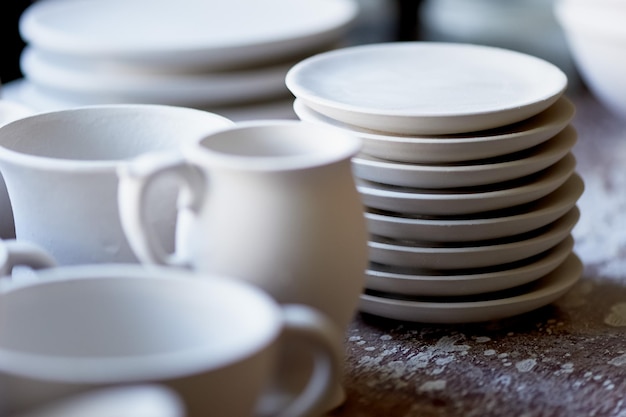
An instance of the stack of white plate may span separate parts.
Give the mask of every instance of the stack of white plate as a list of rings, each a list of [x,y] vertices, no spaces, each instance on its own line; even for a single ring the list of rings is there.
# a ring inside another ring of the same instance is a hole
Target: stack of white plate
[[[294,109],[300,119],[331,126],[362,138],[362,153],[353,158],[353,171],[365,206],[369,232],[370,266],[366,273],[366,287],[360,302],[360,311],[398,320],[447,323],[483,321],[507,317],[545,306],[564,294],[581,277],[582,264],[573,251],[572,230],[579,218],[577,202],[584,188],[571,151],[578,137],[570,122],[576,109],[564,94],[568,79],[560,69],[542,59],[509,50],[477,45],[428,42],[407,42],[355,46],[318,54],[299,62],[287,74],[286,85],[295,96]]]
[[[360,10],[355,0],[231,0],[227,1],[213,0],[39,0],[26,9],[19,22],[20,33],[26,44],[20,63],[24,78],[5,86],[4,98],[21,102],[37,110],[51,110],[82,105],[138,102],[187,106],[218,112],[235,120],[253,118],[278,117],[296,118],[291,107],[292,97],[284,84],[285,73],[296,62],[312,54],[339,47]]]

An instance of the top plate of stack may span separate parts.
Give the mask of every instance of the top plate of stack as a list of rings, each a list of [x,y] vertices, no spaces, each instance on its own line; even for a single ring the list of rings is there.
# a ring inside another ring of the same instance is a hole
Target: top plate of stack
[[[179,1],[161,0],[119,0],[97,1],[71,0],[41,0],[28,8],[22,15],[20,21],[20,33],[24,41],[36,48],[68,58],[108,61],[120,66],[126,65],[168,69],[227,69],[258,64],[289,56],[300,56],[310,50],[320,50],[322,45],[336,42],[338,37],[354,19],[358,11],[356,3],[348,0],[260,0],[183,0]]]
[[[501,48],[479,45],[417,41],[360,45],[317,54],[301,61],[289,70],[286,77],[286,85],[296,98],[301,99],[306,105],[324,115],[350,125],[389,133],[443,135],[485,130],[515,123],[538,114],[555,103],[567,88],[567,76],[556,66],[542,59],[522,53]]]

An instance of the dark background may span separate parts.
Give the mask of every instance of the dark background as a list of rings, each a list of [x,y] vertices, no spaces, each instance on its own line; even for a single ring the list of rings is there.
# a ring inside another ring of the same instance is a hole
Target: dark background
[[[0,6],[0,28],[2,29],[1,42],[2,60],[0,64],[0,82],[5,83],[21,77],[22,75],[19,68],[19,58],[21,51],[24,46],[24,43],[19,34],[18,24],[20,15],[26,7],[33,2],[30,0],[3,0]]]

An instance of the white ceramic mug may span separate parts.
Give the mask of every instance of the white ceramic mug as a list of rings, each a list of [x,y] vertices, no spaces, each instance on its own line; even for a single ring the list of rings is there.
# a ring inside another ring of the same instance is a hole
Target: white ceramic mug
[[[37,280],[23,283],[4,280],[0,285],[0,415],[23,413],[92,390],[150,383],[159,384],[175,392],[184,405],[187,417],[310,416],[319,414],[339,373],[341,345],[336,343],[338,331],[334,323],[315,310],[303,305],[280,306],[262,290],[241,281],[214,276],[206,276],[176,269],[125,264],[101,264],[85,266],[66,266],[36,271]],[[315,362],[315,371],[301,392],[293,394],[286,408],[274,409],[271,397],[277,393],[269,389],[275,375],[280,345],[295,342],[304,347],[309,359]]]
[[[13,239],[7,239],[5,240],[0,240],[0,277],[10,277],[13,273],[15,267],[25,267],[31,269],[41,269],[55,267],[57,264],[56,260],[45,250],[39,246],[33,243],[20,241]]]
[[[311,306],[326,314],[342,329],[346,329],[356,310],[368,262],[367,231],[362,203],[352,175],[351,158],[360,150],[361,142],[357,138],[320,125],[297,121],[268,120],[244,122],[209,135],[196,143],[183,146],[181,154],[146,155],[120,168],[119,203],[123,227],[131,245],[142,262],[186,267],[197,271],[221,274],[245,280],[265,290],[281,303],[297,303]],[[152,227],[145,220],[154,209],[145,198],[145,194],[165,180],[177,180],[180,184],[178,248],[171,254],[161,247]],[[343,400],[338,387],[334,406]],[[289,363],[303,362],[296,358]]]
[[[15,237],[15,230],[12,210],[5,184],[0,175],[0,238],[5,239],[11,239]],[[36,112],[18,103],[1,99],[0,100],[0,127],[21,118],[29,116]]]
[[[232,125],[232,121],[213,113],[181,107],[141,104],[121,104],[83,107],[33,115],[19,119],[0,127],[0,172],[4,178],[13,209],[16,238],[38,244],[48,251],[61,265],[109,262],[137,262],[121,228],[117,206],[117,167],[131,159],[149,152],[176,149],[185,141],[194,141],[217,129]],[[156,215],[149,220],[168,246],[173,246],[173,229],[175,225],[175,196],[164,186],[148,199],[155,208]]]

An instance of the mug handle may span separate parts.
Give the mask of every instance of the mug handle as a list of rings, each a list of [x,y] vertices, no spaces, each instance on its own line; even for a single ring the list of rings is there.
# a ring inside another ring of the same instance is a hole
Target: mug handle
[[[57,266],[57,262],[46,250],[34,243],[12,239],[1,240],[0,257],[0,276],[5,277],[11,275],[14,267],[19,266],[25,266],[34,269],[40,269],[49,268]]]
[[[313,360],[313,366],[312,371],[305,386],[298,393],[267,393],[261,400],[256,412],[256,417],[288,417],[319,416],[325,413],[329,401],[334,393],[334,388],[341,376],[343,349],[341,342],[342,336],[334,322],[318,311],[306,305],[294,304],[287,304],[282,306],[284,325],[284,329],[280,340],[281,344],[289,344],[291,339],[305,346],[305,354],[310,354]],[[282,398],[289,398],[286,404],[282,401],[273,401],[270,397],[275,396]],[[277,377],[280,386],[280,373]]]
[[[121,224],[127,239],[133,251],[140,261],[144,263],[188,268],[190,262],[187,255],[179,246],[180,239],[176,238],[176,247],[173,253],[168,253],[163,247],[157,234],[148,221],[147,213],[149,206],[146,199],[152,187],[168,178],[174,179],[179,189],[177,204],[178,219],[176,227],[178,235],[187,228],[199,210],[203,200],[205,179],[200,169],[188,163],[180,153],[164,152],[152,154],[143,155],[126,164],[122,164],[117,171],[119,180],[118,193],[118,205]]]

